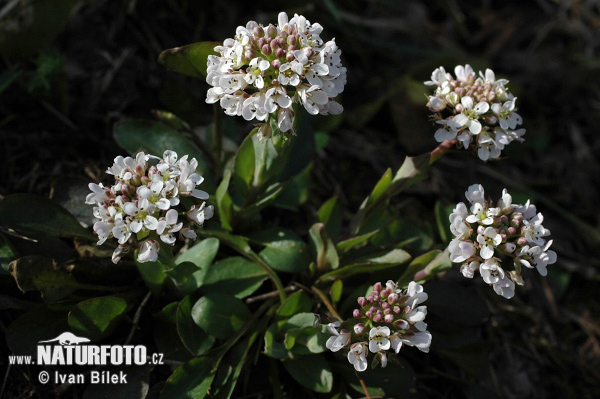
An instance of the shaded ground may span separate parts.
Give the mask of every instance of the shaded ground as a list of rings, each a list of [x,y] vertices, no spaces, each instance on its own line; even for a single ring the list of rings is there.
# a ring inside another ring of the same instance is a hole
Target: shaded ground
[[[316,195],[308,201],[315,209],[334,192],[340,194],[348,209],[355,210],[388,166],[397,169],[406,155],[416,155],[434,148],[433,127],[427,120],[423,83],[440,64],[452,71],[454,65],[469,63],[477,70],[491,67],[498,76],[509,79],[527,130],[525,144],[512,143],[503,160],[486,164],[464,152],[450,153],[435,166],[430,180],[413,188],[395,204],[409,214],[430,214],[437,199],[448,205],[464,200],[465,187],[479,181],[495,199],[505,186],[521,201],[531,198],[543,212],[559,258],[548,280],[529,274],[532,285],[509,302],[487,294],[486,303],[492,315],[480,332],[490,345],[490,362],[485,370],[470,370],[466,363],[435,353],[435,341],[427,364],[415,358],[420,396],[435,398],[492,395],[517,398],[572,397],[600,397],[600,325],[598,212],[600,169],[598,162],[600,119],[600,5],[594,1],[535,1],[510,4],[488,1],[374,1],[346,1],[341,9],[332,2],[286,2],[287,13],[299,12],[325,26],[323,38],[335,37],[348,70],[348,84],[341,100],[346,110],[319,156],[313,176]],[[253,11],[219,2],[112,2],[99,0],[76,2],[64,31],[30,61],[4,57],[1,64],[8,70],[23,72],[0,96],[0,195],[21,192],[49,195],[51,181],[58,176],[76,176],[89,180],[101,180],[103,171],[121,151],[112,138],[112,124],[126,118],[151,118],[151,109],[170,110],[194,125],[208,124],[213,111],[204,101],[207,84],[168,72],[155,61],[162,50],[201,40],[222,40],[251,18],[260,22],[276,21],[278,9],[272,2],[253,2]],[[453,271],[444,278],[465,285]]]

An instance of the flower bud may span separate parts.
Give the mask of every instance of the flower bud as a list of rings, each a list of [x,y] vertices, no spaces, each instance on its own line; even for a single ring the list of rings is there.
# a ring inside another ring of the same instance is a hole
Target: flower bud
[[[289,45],[287,49],[288,52],[292,52],[293,53],[296,49],[297,48],[293,45]]]
[[[517,232],[516,228],[511,226],[507,230],[508,234],[512,236],[513,235]]]
[[[360,318],[362,317],[362,313],[361,310],[357,309],[354,309],[353,312],[353,317],[356,318]]]
[[[267,32],[270,37],[273,38],[277,35],[277,31],[276,27],[271,24],[270,23],[267,29]]]
[[[496,99],[496,94],[493,92],[492,92],[486,97],[488,97],[488,101],[491,102],[495,101]]]
[[[528,245],[527,244],[527,239],[524,237],[519,237],[517,241],[517,245],[522,246]]]
[[[378,291],[378,292],[382,290],[383,290],[383,286],[382,286],[381,282],[378,282],[373,285],[373,291]]]
[[[371,303],[372,305],[373,301],[373,297],[374,296],[370,295],[366,298],[368,302],[369,303]]]
[[[151,181],[149,177],[147,176],[142,176],[140,180],[142,185],[146,185],[147,183]]]
[[[393,312],[396,314],[400,314],[401,312],[401,308],[398,306],[394,306],[393,308]]]
[[[384,322],[390,324],[388,323],[392,323],[394,320],[394,316],[391,314],[386,314],[384,317]]]
[[[502,247],[505,252],[510,253],[514,252],[516,248],[516,245],[513,243],[507,243],[502,246],[504,247]]]
[[[266,44],[267,44],[266,38],[262,37],[261,38],[257,40],[257,44],[258,48],[262,49],[262,47]]]
[[[364,297],[359,297],[357,300],[358,304],[362,307],[366,306],[367,302],[367,299]]]
[[[502,242],[505,242],[507,238],[506,234],[502,233],[500,235]]]
[[[387,302],[383,302],[382,301],[381,306],[383,309],[387,309],[389,308],[389,304]]]
[[[286,56],[286,61],[290,62],[294,60],[295,58],[292,52],[288,52]]]
[[[135,186],[140,186],[141,184],[141,179],[139,174],[135,174],[131,177],[133,178],[129,181]]]
[[[485,230],[485,226],[481,225],[479,225],[477,229],[477,234],[481,234],[483,235]]]
[[[365,317],[368,319],[372,319],[373,318],[373,314],[370,310],[365,313]]]
[[[266,45],[262,46],[261,51],[266,55],[270,55],[272,51],[270,46],[268,44],[264,44]]]
[[[271,65],[276,71],[277,69],[278,71],[282,64],[280,60],[278,59],[276,59],[271,62]]]
[[[381,291],[380,294],[381,299],[385,300],[389,295],[390,292],[386,289],[385,289]]]
[[[354,326],[354,333],[358,335],[363,334],[365,330],[365,328],[364,324],[360,323],[359,323],[355,325]]]
[[[258,26],[256,26],[253,30],[253,34],[255,37],[262,38],[264,35],[264,31],[262,27]]]
[[[464,109],[463,105],[459,103],[458,103],[455,105],[455,109],[457,113],[461,113]]]
[[[383,319],[383,315],[379,313],[378,313],[373,316],[373,321],[376,322],[381,322]]]
[[[274,50],[280,47],[279,46],[277,39],[272,39],[269,44],[272,49]]]
[[[388,308],[385,308],[383,312],[384,315],[391,314],[392,312],[392,308],[391,310],[388,306]]]
[[[275,56],[279,58],[284,58],[286,55],[286,51],[281,48],[277,48],[275,51]]]
[[[297,42],[296,36],[292,35],[289,35],[287,38],[287,43],[292,46],[294,46]]]
[[[379,291],[377,290],[373,290],[371,296],[372,294],[373,300],[374,301],[376,302],[379,301]]]
[[[399,319],[394,322],[393,321],[393,326],[398,330],[407,330],[410,328],[410,324],[405,320],[403,319]]]

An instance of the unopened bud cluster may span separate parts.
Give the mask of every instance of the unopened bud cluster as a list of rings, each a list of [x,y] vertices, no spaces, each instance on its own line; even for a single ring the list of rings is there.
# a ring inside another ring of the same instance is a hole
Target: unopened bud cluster
[[[201,225],[213,215],[213,207],[203,202],[185,211],[180,203],[180,197],[193,197],[200,200],[207,200],[209,196],[206,192],[195,188],[205,179],[195,172],[198,163],[195,158],[188,162],[187,154],[178,160],[175,152],[167,150],[163,153],[163,158],[147,155],[142,152],[138,153],[135,158],[119,156],[115,158],[113,166],[108,169],[106,173],[114,175],[115,184],[106,188],[101,184],[90,183],[89,188],[93,191],[86,198],[86,203],[97,205],[93,209],[94,216],[99,219],[92,227],[99,238],[98,246],[113,237],[118,240],[119,245],[113,253],[112,259],[115,264],[131,249],[140,249],[136,259],[139,263],[156,261],[160,249],[159,240],[169,245],[174,245],[177,234],[183,239],[197,237],[190,222]],[[159,161],[156,165],[148,167],[148,162],[151,158]],[[185,221],[179,221],[182,215],[186,216]]]
[[[428,106],[431,111],[435,112],[431,119],[441,126],[435,133],[435,138],[438,142],[457,139],[457,147],[476,151],[480,159],[484,161],[499,158],[502,149],[513,141],[525,141],[522,137],[525,133],[525,129],[517,129],[517,126],[522,124],[522,118],[516,111],[516,98],[507,90],[508,79],[495,79],[495,73],[490,69],[486,69],[485,74],[480,71],[478,77],[468,64],[455,67],[456,79],[441,66],[432,73],[431,80],[423,83],[432,86],[437,86],[433,96],[429,96]]]
[[[431,335],[427,330],[427,324],[423,321],[427,313],[427,306],[418,306],[427,299],[427,295],[420,284],[411,281],[406,290],[399,289],[395,283],[389,280],[385,287],[379,282],[373,285],[373,291],[366,297],[359,297],[357,301],[360,307],[353,311],[354,320],[346,323],[354,323],[353,327],[349,330],[343,328],[343,324],[338,321],[329,324],[328,328],[332,335],[326,343],[327,348],[334,352],[349,346],[348,361],[354,366],[357,371],[364,371],[367,367],[367,357],[370,352],[375,354],[371,364],[372,369],[380,363],[383,368],[387,365],[387,350],[391,349],[398,353],[403,345],[415,346],[423,352],[428,352],[431,342]]]
[[[340,114],[343,110],[342,106],[332,99],[343,91],[346,80],[346,68],[342,66],[340,59],[341,52],[333,40],[324,43],[319,36],[323,29],[319,23],[311,24],[305,17],[297,14],[289,21],[286,13],[282,12],[278,17],[278,25],[263,26],[254,21],[248,22],[245,27],[239,26],[236,30],[236,36],[225,40],[222,45],[214,48],[221,56],[209,56],[207,64],[207,83],[214,87],[208,90],[206,103],[219,103],[227,115],[237,115],[249,120],[267,121],[260,125],[258,133],[261,137],[270,137],[272,133],[268,122],[273,119],[282,133],[291,130],[294,114],[291,108],[293,102],[302,104],[310,114]]]
[[[465,194],[470,204],[470,209],[462,202],[458,204],[449,218],[451,231],[455,237],[449,244],[450,260],[456,263],[462,263],[461,271],[465,277],[472,278],[477,269],[487,284],[492,285],[496,293],[506,298],[514,296],[515,284],[523,286],[522,267],[536,268],[543,277],[547,274],[547,265],[554,264],[557,258],[556,253],[549,249],[553,241],[545,238],[550,235],[550,231],[542,226],[543,215],[537,212],[536,207],[528,201],[525,205],[512,204],[512,198],[505,188],[495,208],[492,202],[485,198],[483,186],[476,184],[470,186]],[[508,271],[509,266],[514,266],[514,270]]]

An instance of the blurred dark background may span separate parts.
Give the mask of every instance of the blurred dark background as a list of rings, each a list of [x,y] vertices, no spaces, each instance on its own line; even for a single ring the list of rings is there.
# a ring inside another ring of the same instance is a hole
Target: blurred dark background
[[[600,2],[588,0],[541,0],[516,2],[443,0],[432,1],[336,0],[224,2],[176,1],[8,0],[0,3],[0,195],[21,192],[49,195],[52,181],[61,175],[88,181],[105,179],[103,172],[122,151],[112,138],[113,123],[128,118],[152,118],[152,110],[167,110],[198,127],[212,122],[213,108],[204,102],[207,83],[174,74],[157,63],[160,51],[198,41],[220,41],[235,34],[235,28],[251,19],[264,24],[277,21],[277,12],[298,13],[324,26],[323,39],[335,38],[348,71],[348,85],[339,100],[346,110],[339,118],[317,118],[315,129],[326,132],[327,144],[319,153],[312,175],[314,194],[307,205],[316,207],[336,192],[349,210],[355,210],[387,168],[397,169],[406,155],[417,155],[435,148],[434,127],[427,119],[426,94],[429,89],[422,84],[439,65],[451,72],[456,64],[471,64],[476,71],[492,68],[498,77],[508,79],[527,131],[524,143],[512,143],[503,153],[504,159],[485,164],[467,151],[451,152],[432,167],[429,179],[408,191],[394,204],[421,223],[438,199],[448,206],[464,200],[464,192],[471,183],[482,183],[491,197],[497,199],[505,186],[519,203],[531,199],[545,215],[544,225],[552,231],[559,259],[547,281],[530,274],[533,284],[512,301],[490,302],[494,321],[507,328],[489,338],[498,345],[490,373],[478,379],[471,375],[435,376],[446,382],[440,390],[428,392],[426,397],[441,397],[466,384],[492,384],[499,397],[600,397],[600,297],[598,293],[600,242],[598,202],[600,135]],[[239,118],[240,141],[250,128]]]

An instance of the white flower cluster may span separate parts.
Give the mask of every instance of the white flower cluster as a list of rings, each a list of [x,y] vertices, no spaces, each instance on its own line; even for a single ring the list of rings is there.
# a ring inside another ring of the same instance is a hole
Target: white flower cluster
[[[319,36],[324,28],[318,23],[311,24],[305,17],[297,14],[289,21],[286,13],[281,12],[278,17],[278,24],[265,27],[253,21],[248,22],[245,27],[239,26],[233,39],[227,38],[222,45],[214,48],[221,56],[208,56],[206,82],[213,87],[208,90],[206,103],[219,103],[227,115],[236,115],[248,120],[268,121],[260,125],[258,135],[269,138],[272,132],[268,122],[272,119],[276,120],[278,129],[284,133],[291,129],[294,116],[291,106],[293,102],[302,104],[310,114],[340,114],[343,110],[342,106],[332,99],[343,91],[346,80],[346,68],[342,66],[340,59],[341,52],[333,40],[324,43]]]
[[[480,71],[478,77],[469,64],[455,67],[456,79],[442,67],[435,69],[429,81],[423,82],[427,85],[437,86],[433,96],[429,96],[428,108],[435,113],[431,118],[441,126],[435,133],[435,139],[439,142],[456,139],[458,148],[473,149],[483,161],[499,158],[502,149],[513,141],[525,141],[522,137],[525,133],[525,129],[517,129],[517,126],[522,124],[522,118],[516,111],[516,98],[508,91],[506,79],[496,79],[494,72],[490,69],[486,69],[485,74]]]
[[[99,219],[92,227],[99,238],[98,246],[113,237],[118,240],[119,245],[111,257],[115,264],[132,248],[139,249],[137,260],[139,263],[156,261],[160,249],[159,240],[169,245],[174,245],[177,233],[184,238],[196,239],[196,235],[188,221],[201,225],[213,215],[213,207],[203,202],[199,205],[194,205],[186,212],[181,209],[180,197],[192,197],[202,200],[207,200],[209,196],[206,192],[195,188],[205,179],[195,172],[197,165],[196,159],[188,160],[187,154],[178,160],[175,152],[166,150],[161,158],[139,152],[135,158],[119,156],[115,158],[113,166],[108,169],[106,173],[114,175],[115,184],[106,188],[101,184],[90,183],[89,188],[93,191],[86,198],[86,203],[96,205],[93,209],[94,216]],[[159,161],[156,165],[148,167],[148,162],[151,158]],[[187,220],[179,222],[179,215],[187,215]]]
[[[361,309],[355,309],[353,313],[354,319],[362,320],[353,326],[352,331],[341,328],[342,323],[338,321],[328,324],[328,329],[332,335],[326,343],[326,347],[332,351],[336,352],[349,345],[348,360],[359,372],[367,369],[367,357],[370,352],[375,354],[371,365],[372,369],[380,363],[383,368],[387,366],[387,350],[391,349],[398,354],[403,344],[416,347],[423,352],[429,352],[432,336],[427,330],[427,325],[424,321],[427,311],[427,306],[418,306],[428,298],[421,285],[412,281],[406,290],[399,289],[395,283],[389,280],[384,288],[380,282],[374,284],[372,292],[366,297],[359,297],[357,301]]]
[[[529,201],[524,205],[512,204],[512,198],[504,188],[502,197],[494,208],[491,201],[485,199],[483,187],[477,183],[469,187],[465,194],[470,204],[470,209],[462,202],[458,204],[449,218],[451,231],[455,237],[449,244],[450,260],[456,263],[463,263],[461,271],[465,277],[472,278],[477,269],[486,283],[493,286],[496,293],[508,299],[514,295],[515,285],[524,285],[520,267],[536,268],[543,277],[547,274],[547,266],[556,262],[557,258],[556,253],[549,249],[553,241],[545,238],[550,235],[550,231],[542,226],[543,217]],[[505,268],[508,262],[514,264],[514,270],[508,272],[501,266],[504,259]]]

